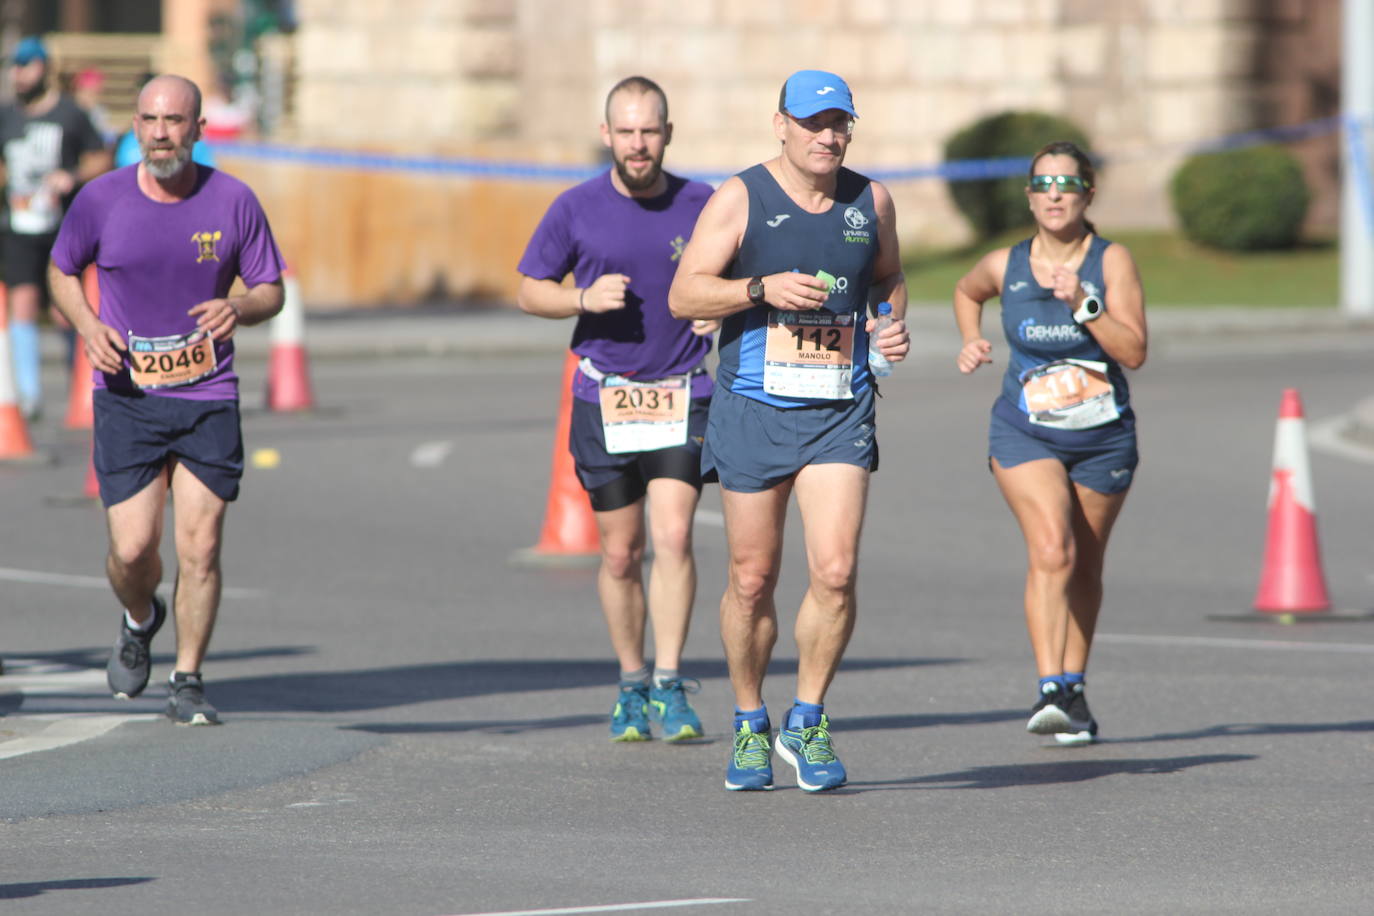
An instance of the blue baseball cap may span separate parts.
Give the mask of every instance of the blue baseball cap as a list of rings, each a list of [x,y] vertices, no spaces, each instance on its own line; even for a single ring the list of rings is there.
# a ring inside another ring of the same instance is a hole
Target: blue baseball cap
[[[48,55],[45,46],[39,38],[31,36],[22,39],[16,46],[11,59],[14,65],[23,66],[35,60],[47,61]]]
[[[806,118],[825,110],[836,109],[844,111],[853,117],[858,117],[853,104],[850,88],[842,78],[830,72],[815,70],[802,70],[791,75],[784,84],[780,108],[796,118]]]

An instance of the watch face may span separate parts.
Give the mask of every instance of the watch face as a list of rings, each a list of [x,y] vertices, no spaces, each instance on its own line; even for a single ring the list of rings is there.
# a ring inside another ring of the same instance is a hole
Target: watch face
[[[749,282],[747,289],[747,294],[750,299],[755,301],[763,299],[764,294],[764,286],[761,280],[754,280]]]

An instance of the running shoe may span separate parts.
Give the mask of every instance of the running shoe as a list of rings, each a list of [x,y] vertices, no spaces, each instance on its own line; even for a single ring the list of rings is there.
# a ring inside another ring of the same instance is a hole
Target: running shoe
[[[699,692],[700,683],[694,679],[672,678],[651,687],[649,695],[649,715],[652,720],[658,721],[664,740],[674,741],[703,737],[701,722],[687,700],[686,694]]]
[[[648,717],[649,699],[649,685],[637,682],[620,682],[618,699],[611,713],[610,729],[611,741],[621,742],[644,741],[651,739],[650,726]]]
[[[754,731],[747,721],[740,723],[735,735],[732,755],[725,783],[727,789],[733,791],[746,791],[769,790],[773,789],[773,778],[771,762],[771,730],[766,728],[762,731]]]
[[[1068,701],[1064,710],[1069,720],[1069,727],[1065,732],[1055,734],[1056,742],[1065,745],[1074,745],[1089,744],[1096,741],[1098,730],[1098,724],[1089,711],[1083,684],[1077,684],[1070,688]]]
[[[199,673],[174,672],[168,688],[169,693],[166,716],[178,725],[219,725],[220,721],[217,710],[205,699],[203,680]]]
[[[129,629],[125,613],[121,612],[119,635],[107,665],[107,683],[114,696],[121,699],[131,699],[142,693],[148,682],[151,668],[150,655],[150,643],[165,621],[167,614],[165,603],[155,595],[152,600],[153,619],[152,624],[146,631],[140,632]]]
[[[1031,733],[1045,735],[1066,732],[1070,729],[1069,718],[1064,709],[1067,703],[1058,684],[1052,681],[1042,685],[1040,698],[1032,710],[1032,714],[1026,726],[1026,730]]]
[[[828,716],[822,715],[819,723],[813,726],[801,728],[785,728],[781,731],[778,743],[778,752],[781,758],[796,769],[798,787],[809,792],[819,792],[843,786],[848,780],[845,768],[834,752],[830,735]]]

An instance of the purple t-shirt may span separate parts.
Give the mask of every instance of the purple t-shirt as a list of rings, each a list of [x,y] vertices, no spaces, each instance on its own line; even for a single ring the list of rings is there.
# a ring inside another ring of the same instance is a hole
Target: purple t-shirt
[[[645,380],[688,373],[697,368],[711,348],[711,337],[692,334],[690,321],[673,318],[666,302],[681,253],[712,190],[708,185],[664,173],[669,185],[662,195],[646,199],[628,197],[615,190],[609,171],[563,192],[544,215],[518,265],[519,272],[534,279],[560,281],[571,271],[578,287],[585,287],[607,272],[630,276],[625,310],[578,316],[570,349],[591,361],[600,372]],[[574,375],[573,395],[586,401],[598,401],[598,383],[579,372]],[[711,378],[703,373],[693,377],[693,398],[710,396]]]
[[[249,287],[279,280],[285,265],[260,204],[246,184],[216,169],[197,165],[197,183],[190,197],[176,203],[157,203],[137,188],[137,164],[99,176],[81,189],[62,223],[51,257],[63,274],[78,276],[89,263],[96,263],[100,294],[99,318],[127,341],[131,333],[141,338],[162,338],[191,333],[197,322],[187,311],[198,303],[226,296],[237,276]],[[198,400],[237,399],[237,377],[233,370],[233,339],[215,343],[216,367],[202,379],[177,387],[147,388],[148,394]],[[118,375],[93,372],[95,387],[119,391],[135,391],[127,363]]]

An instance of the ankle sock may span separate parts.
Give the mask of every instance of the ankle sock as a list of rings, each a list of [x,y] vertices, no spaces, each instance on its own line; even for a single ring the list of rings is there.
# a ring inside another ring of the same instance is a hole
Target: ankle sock
[[[676,669],[661,669],[655,668],[653,675],[653,685],[661,688],[668,680],[674,680],[679,678],[679,671]]]
[[[156,618],[156,612],[150,602],[149,611],[149,615],[141,622],[135,622],[126,608],[125,613],[125,622],[127,627],[133,631],[139,633],[146,633],[153,625]]]
[[[651,672],[649,666],[645,665],[634,671],[628,672],[620,671],[620,684],[625,685],[635,684],[647,686],[650,682],[650,676]]]
[[[787,728],[794,729],[809,728],[820,724],[824,709],[824,705],[807,703],[794,698],[793,705],[788,715]]]
[[[1066,671],[1063,676],[1063,681],[1066,691],[1072,692],[1075,686],[1085,686],[1085,676],[1084,672],[1068,672]]]
[[[1066,683],[1063,674],[1039,678],[1039,689],[1042,695],[1047,692],[1048,684],[1054,684],[1058,693],[1062,694],[1067,693]]]
[[[766,704],[755,710],[742,710],[736,705],[735,710],[733,731],[737,732],[742,723],[747,722],[752,732],[759,733],[771,730]]]

